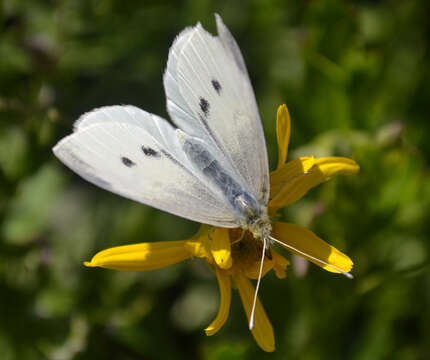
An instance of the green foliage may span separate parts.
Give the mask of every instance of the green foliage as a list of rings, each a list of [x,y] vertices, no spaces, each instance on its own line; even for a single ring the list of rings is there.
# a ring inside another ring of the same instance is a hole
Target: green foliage
[[[430,61],[429,2],[422,0],[402,1],[185,1],[30,1],[4,0],[0,6],[0,350],[2,360],[69,359],[296,359],[430,359],[430,241],[430,183],[429,179],[430,143],[426,137],[430,132]],[[261,298],[274,325],[278,350],[266,355],[253,343],[237,293],[233,297],[231,317],[219,334],[207,338],[202,331],[217,312],[218,292],[214,275],[198,260],[147,273],[130,273],[84,268],[82,264],[98,251],[112,246],[147,241],[179,240],[192,236],[198,225],[126,200],[86,183],[55,160],[50,148],[72,129],[72,122],[82,113],[103,105],[130,103],[166,117],[162,77],[169,46],[181,29],[199,21],[214,31],[213,12],[220,13],[238,41],[248,65],[264,123],[271,163],[276,164],[275,114],[278,104],[287,103],[293,121],[289,160],[300,155],[341,155],[353,158],[362,166],[359,176],[339,178],[322,185],[284,211],[283,219],[306,226],[352,257],[355,263],[353,282],[294,259],[285,281],[268,275],[262,283]]]

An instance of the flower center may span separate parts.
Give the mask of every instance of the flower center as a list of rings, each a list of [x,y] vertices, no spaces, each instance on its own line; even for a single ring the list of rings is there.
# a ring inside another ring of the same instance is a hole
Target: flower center
[[[248,267],[255,266],[255,263],[259,263],[261,259],[261,253],[263,249],[263,242],[259,239],[254,238],[253,234],[249,231],[243,230],[240,228],[229,230],[230,239],[231,245],[231,253],[234,263],[235,264],[239,264],[242,266]]]

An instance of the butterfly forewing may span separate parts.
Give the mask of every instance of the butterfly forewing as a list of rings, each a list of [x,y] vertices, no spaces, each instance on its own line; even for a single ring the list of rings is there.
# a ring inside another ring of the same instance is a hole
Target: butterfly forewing
[[[225,167],[233,170],[244,187],[256,196],[262,203],[267,204],[269,190],[268,163],[264,135],[253,91],[244,62],[237,44],[219,17],[217,19],[218,37],[213,36],[203,29],[200,24],[181,33],[170,50],[168,64],[164,79],[168,110],[174,122],[187,133],[201,138],[217,149]]]

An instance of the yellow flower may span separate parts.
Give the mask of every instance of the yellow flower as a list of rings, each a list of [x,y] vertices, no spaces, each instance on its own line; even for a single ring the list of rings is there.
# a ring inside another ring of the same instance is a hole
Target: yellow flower
[[[226,229],[203,225],[198,233],[188,240],[136,244],[116,247],[97,253],[90,262],[85,262],[85,266],[136,271],[155,270],[195,257],[204,258],[216,274],[220,291],[220,306],[217,316],[205,330],[208,336],[213,335],[221,329],[228,317],[230,308],[232,281],[238,289],[246,315],[250,319],[255,291],[250,279],[257,279],[260,267],[263,242],[255,240],[250,232],[244,232],[240,229]],[[294,202],[302,197],[313,187],[339,174],[345,175],[354,174],[359,171],[359,167],[353,160],[341,157],[326,157],[322,158],[304,157],[286,163],[290,133],[290,118],[286,105],[278,107],[277,117],[278,163],[277,169],[270,174],[271,184],[271,199],[269,203],[269,212],[273,217],[277,210]],[[275,221],[272,225],[272,236],[289,248],[296,249],[291,251],[306,258],[330,272],[349,272],[354,264],[349,257],[325,242],[308,229],[294,224]],[[276,350],[273,329],[260,301],[257,299],[254,316],[254,326],[251,332],[257,343],[264,351],[270,352]],[[262,277],[272,269],[278,278],[284,278],[289,261],[272,249],[266,256],[262,272]]]

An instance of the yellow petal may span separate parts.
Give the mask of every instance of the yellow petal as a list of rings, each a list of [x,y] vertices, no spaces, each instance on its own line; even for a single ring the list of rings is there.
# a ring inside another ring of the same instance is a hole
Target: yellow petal
[[[272,253],[273,268],[276,276],[280,279],[282,279],[286,277],[286,269],[290,262],[281,255],[272,249],[271,253]]]
[[[273,225],[273,236],[280,241],[296,248],[299,250],[338,268],[348,273],[353,267],[353,261],[346,255],[324,241],[311,231],[303,227],[294,224],[281,222],[275,222]],[[338,273],[338,271],[317,261],[291,250],[292,252],[304,257],[328,271]]]
[[[315,161],[313,157],[303,157],[289,162],[277,169],[270,174],[270,187],[271,193],[269,207],[280,208],[292,203],[302,197],[310,188],[308,185],[307,180],[313,180],[314,178],[310,176],[309,171],[313,166]]]
[[[141,270],[152,270],[162,268],[177,263],[194,256],[193,249],[198,248],[198,244],[185,240],[180,241],[174,241],[147,243],[121,246],[115,247],[101,251],[94,256],[90,262],[84,262],[85,265],[91,267],[102,267],[111,269],[136,271]]]
[[[210,235],[214,231],[214,227],[208,225],[202,224],[199,229],[199,231],[188,241],[187,245],[191,253],[195,256],[201,258],[205,258],[208,262],[212,264],[214,263],[213,258],[211,252],[211,245],[212,241]]]
[[[279,168],[271,173],[271,199],[269,206],[275,208],[280,208],[289,205],[302,197],[312,188],[336,175],[348,175],[358,173],[359,167],[356,162],[350,159],[341,157],[325,157],[317,159],[310,157],[302,157],[283,165]]]
[[[223,271],[216,267],[216,274],[220,291],[220,304],[219,311],[216,317],[213,321],[205,330],[207,336],[213,335],[219,331],[226,321],[229,315],[231,300],[231,285],[230,276]]]
[[[209,235],[211,240],[211,253],[214,259],[216,264],[222,269],[228,269],[232,266],[231,247],[229,232],[229,230],[224,228],[215,228],[211,234]]]
[[[255,311],[255,322],[252,334],[260,348],[267,352],[273,352],[275,349],[275,342],[273,329],[270,322],[259,299],[257,299]],[[235,273],[233,276],[240,295],[245,312],[249,322],[253,301],[255,291],[253,286],[250,281],[245,276],[240,273]]]
[[[258,279],[260,267],[260,264],[261,260],[259,260],[252,263],[241,264],[241,270],[246,277],[252,279]],[[266,257],[263,265],[262,276],[263,278],[273,267],[273,262]]]
[[[333,177],[337,175],[352,175],[357,173],[360,169],[359,165],[353,160],[348,158],[340,157],[323,157],[315,159],[315,166],[322,172],[324,176],[324,180],[328,180]]]
[[[276,128],[278,147],[278,168],[286,162],[288,150],[288,147],[290,139],[291,127],[291,122],[289,113],[287,108],[285,104],[278,107],[277,114]]]

